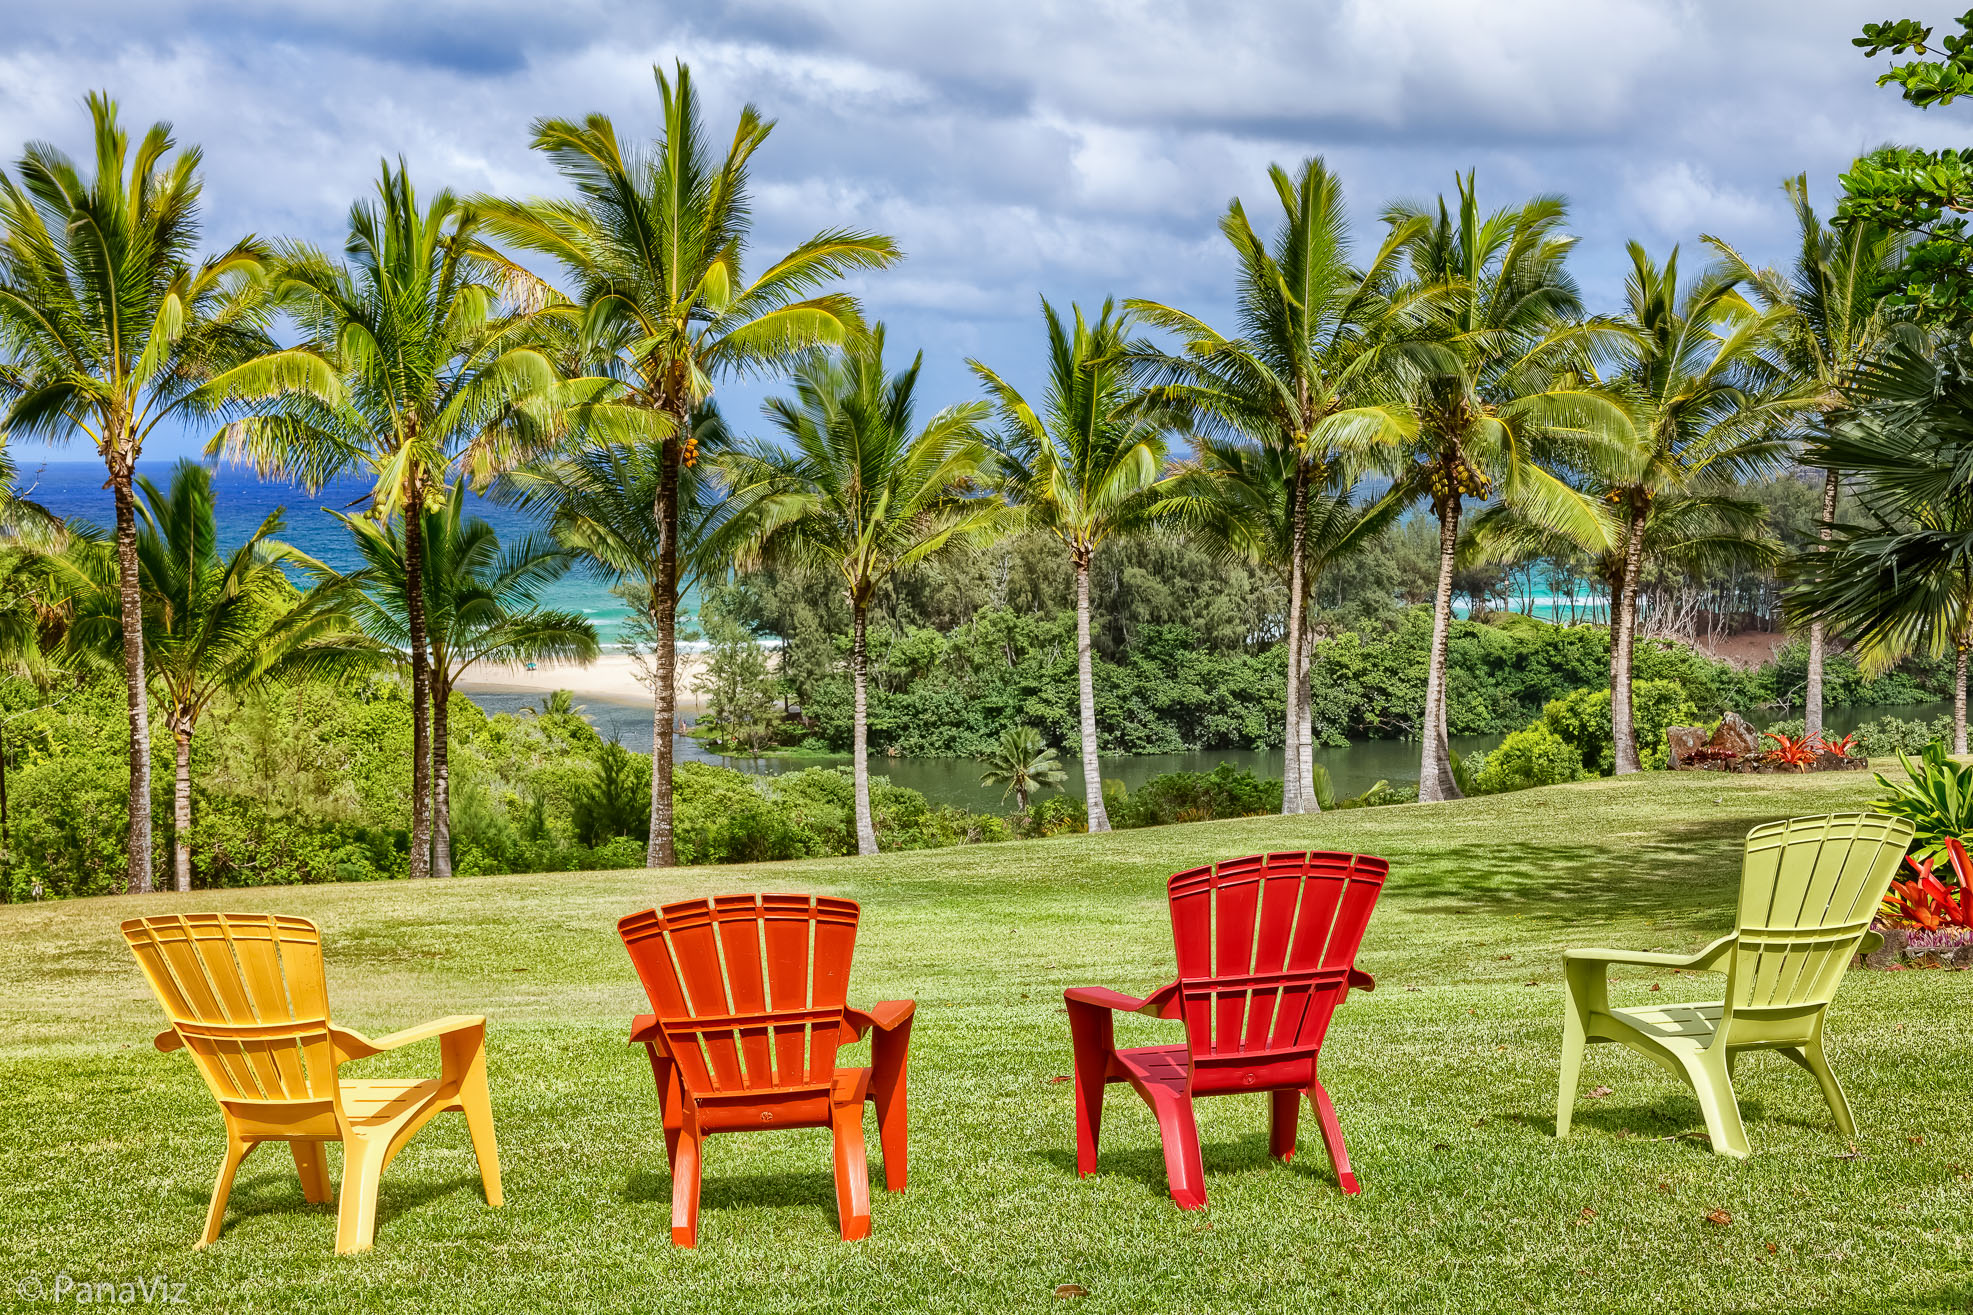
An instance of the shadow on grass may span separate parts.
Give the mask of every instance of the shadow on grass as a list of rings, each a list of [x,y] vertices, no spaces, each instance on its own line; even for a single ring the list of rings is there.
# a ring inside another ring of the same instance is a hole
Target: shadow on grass
[[[314,1203],[305,1200],[298,1177],[292,1172],[272,1170],[237,1178],[228,1199],[223,1233],[245,1219],[267,1216],[335,1218],[338,1212],[342,1177],[336,1176],[335,1191],[328,1202]],[[390,1221],[453,1193],[468,1192],[484,1201],[481,1176],[475,1173],[442,1180],[394,1180],[387,1175],[380,1185],[375,1223],[380,1233]],[[174,1198],[203,1211],[211,1201],[210,1191],[183,1184],[172,1189]]]
[[[1449,912],[1544,916],[1559,925],[1597,919],[1717,912],[1723,929],[1731,924],[1742,850],[1749,825],[1744,819],[1695,820],[1666,827],[1624,851],[1592,840],[1569,843],[1535,841],[1473,849],[1455,856],[1394,867],[1394,879],[1383,895],[1386,901],[1430,903]]]
[[[701,1211],[754,1207],[773,1208],[821,1208],[833,1219],[836,1211],[835,1181],[831,1170],[745,1174],[715,1174],[709,1171],[702,1174],[700,1198]],[[626,1181],[622,1199],[631,1204],[670,1204],[673,1182],[670,1173],[634,1169]],[[872,1201],[880,1200],[886,1194],[880,1162],[873,1159],[867,1167]]]
[[[1306,1134],[1298,1143],[1294,1157],[1284,1165],[1269,1156],[1269,1137],[1264,1131],[1241,1136],[1237,1141],[1206,1143],[1200,1147],[1209,1196],[1213,1177],[1265,1171],[1289,1172],[1336,1188],[1338,1182],[1317,1133],[1312,1142]],[[1097,1175],[1114,1175],[1137,1180],[1159,1197],[1169,1197],[1169,1185],[1162,1145],[1106,1148],[1099,1151]],[[1054,1148],[1033,1152],[1036,1158],[1072,1178],[1077,1174],[1075,1152]]]

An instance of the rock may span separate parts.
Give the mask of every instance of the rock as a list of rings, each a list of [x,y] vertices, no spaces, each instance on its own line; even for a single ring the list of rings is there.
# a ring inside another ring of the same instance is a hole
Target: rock
[[[1681,770],[1693,765],[1690,760],[1694,752],[1708,744],[1708,733],[1703,727],[1672,726],[1666,731],[1669,749],[1669,766],[1671,770]]]
[[[1723,718],[1719,728],[1709,742],[1709,747],[1728,751],[1739,756],[1749,756],[1761,752],[1759,733],[1739,714],[1729,711]]]
[[[1759,733],[1743,718],[1729,711],[1722,720],[1718,729],[1708,738],[1703,728],[1673,727],[1668,729],[1669,765],[1672,770],[1747,770],[1747,763],[1759,758],[1762,752]]]
[[[1864,956],[1864,966],[1876,969],[1888,969],[1901,966],[1904,954],[1905,933],[1902,929],[1893,927],[1874,927],[1882,938],[1882,942],[1878,949]]]

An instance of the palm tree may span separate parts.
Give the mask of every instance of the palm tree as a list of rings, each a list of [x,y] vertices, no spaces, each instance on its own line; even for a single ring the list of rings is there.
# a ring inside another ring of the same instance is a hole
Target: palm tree
[[[720,466],[734,445],[715,403],[708,399],[695,407],[688,428],[694,458],[671,471],[671,441],[660,435],[579,446],[510,471],[495,487],[496,494],[539,517],[562,546],[582,556],[591,571],[610,581],[639,618],[638,632],[665,633],[692,590],[724,568],[723,546],[734,534],[727,527],[738,508],[719,479]],[[676,720],[675,703],[667,700],[659,671],[670,656],[667,650],[645,669],[653,706],[653,744],[669,754]],[[654,510],[668,479],[673,480],[674,547],[667,562],[666,539]],[[646,861],[653,866],[664,865],[655,824]],[[670,816],[653,793],[652,816]]]
[[[600,652],[593,625],[580,614],[540,607],[540,592],[566,574],[573,564],[572,553],[529,535],[503,551],[494,528],[482,518],[464,516],[464,487],[455,483],[440,506],[424,511],[419,531],[432,698],[432,875],[445,878],[453,874],[449,841],[449,698],[458,681],[476,664],[511,665],[542,661],[592,662]],[[379,523],[366,517],[342,516],[366,565],[350,582],[362,589],[355,618],[366,635],[393,656],[409,652],[408,542],[404,521]]]
[[[1861,219],[1835,229],[1824,225],[1809,202],[1805,173],[1783,183],[1799,227],[1797,253],[1786,271],[1756,267],[1725,241],[1709,236],[1704,239],[1721,253],[1731,274],[1750,288],[1764,307],[1784,313],[1777,327],[1777,357],[1791,378],[1793,391],[1808,396],[1810,420],[1816,434],[1826,436],[1835,416],[1854,407],[1861,371],[1889,347],[1894,327],[1883,300],[1903,264],[1910,236]],[[1804,734],[1812,736],[1822,733],[1825,623],[1818,617],[1810,622]],[[1820,538],[1825,545],[1832,534],[1840,483],[1834,468],[1824,472]]]
[[[1158,519],[1178,526],[1224,558],[1251,563],[1275,575],[1285,590],[1293,587],[1294,518],[1290,507],[1296,483],[1293,467],[1303,459],[1291,449],[1207,437],[1198,442],[1196,457],[1172,477],[1156,511]],[[1294,675],[1299,714],[1285,768],[1295,775],[1300,812],[1321,812],[1313,754],[1313,716],[1309,694],[1315,615],[1307,600],[1317,597],[1321,577],[1329,567],[1375,544],[1405,506],[1404,496],[1386,496],[1368,504],[1357,497],[1361,472],[1356,463],[1344,461],[1323,466],[1320,481],[1304,484],[1301,544],[1303,600],[1299,671]]]
[[[1170,412],[1146,406],[1127,359],[1129,317],[1107,302],[1093,325],[1078,306],[1073,307],[1073,327],[1066,326],[1045,297],[1041,303],[1048,341],[1048,384],[1038,409],[993,370],[976,360],[968,362],[994,399],[1002,425],[996,443],[1004,492],[1020,526],[1045,531],[1066,546],[1075,573],[1081,753],[1090,832],[1110,830],[1101,792],[1091,646],[1090,566],[1097,549],[1112,537],[1147,527],[1163,469]]]
[[[1600,445],[1592,462],[1592,486],[1618,514],[1614,534],[1601,540],[1616,548],[1622,569],[1612,573],[1611,704],[1616,774],[1642,770],[1631,713],[1630,694],[1639,587],[1656,502],[1686,495],[1722,480],[1754,473],[1782,458],[1785,448],[1769,435],[1795,403],[1769,354],[1775,311],[1757,312],[1739,295],[1731,272],[1712,271],[1681,290],[1676,247],[1660,268],[1637,242],[1627,244],[1631,265],[1622,315],[1604,322],[1609,331],[1598,344],[1605,358],[1605,381],[1632,414],[1626,442]]]
[[[312,492],[338,476],[359,472],[371,481],[369,515],[380,520],[403,516],[406,573],[423,576],[422,510],[441,505],[454,471],[484,479],[522,459],[555,432],[563,405],[595,402],[608,381],[562,381],[546,355],[530,341],[531,314],[511,307],[503,294],[525,281],[481,239],[482,219],[448,191],[439,191],[423,209],[401,163],[383,170],[376,201],[352,206],[342,263],[300,245],[284,253],[277,288],[308,335],[306,341],[220,375],[207,391],[250,410],[214,439],[210,449],[249,461],[264,475],[295,478]],[[427,877],[431,850],[428,620],[421,592],[408,596],[406,637],[412,682],[414,764],[410,877]]]
[[[5,361],[0,434],[65,443],[78,433],[88,436],[105,464],[115,507],[114,549],[119,583],[130,772],[128,888],[151,890],[150,744],[134,467],[152,432],[191,413],[197,385],[211,372],[265,350],[257,293],[263,251],[251,238],[198,261],[201,152],[192,146],[174,154],[169,124],[153,124],[132,154],[112,99],[92,92],[95,174],[87,179],[70,159],[50,144],[29,144],[11,177],[0,171],[0,361]]]
[[[1283,212],[1271,244],[1257,234],[1237,198],[1219,223],[1240,267],[1235,303],[1239,336],[1229,338],[1190,314],[1148,301],[1128,301],[1129,310],[1181,339],[1182,354],[1140,353],[1141,366],[1161,380],[1153,395],[1188,411],[1207,435],[1238,435],[1294,456],[1286,470],[1288,606],[1284,813],[1303,812],[1313,800],[1300,759],[1301,692],[1310,489],[1329,484],[1334,468],[1415,434],[1415,417],[1397,390],[1381,348],[1396,310],[1390,296],[1397,255],[1419,225],[1394,224],[1366,266],[1352,265],[1342,184],[1313,156],[1292,176],[1276,165],[1268,171]]]
[[[1060,786],[1066,777],[1055,752],[1045,742],[1039,731],[1027,726],[1016,726],[1005,731],[994,749],[984,757],[985,769],[980,777],[982,785],[1003,784],[1007,787],[1003,794],[1013,793],[1019,810],[1027,810],[1031,795],[1040,789]]]
[[[1835,524],[1826,550],[1802,554],[1784,569],[1791,586],[1783,598],[1791,622],[1820,618],[1852,638],[1864,663],[1879,669],[1910,653],[1955,657],[1953,752],[1966,753],[1968,652],[1973,649],[1973,379],[1960,352],[1929,361],[1914,338],[1895,342],[1879,363],[1863,367],[1853,392],[1862,407],[1810,440],[1805,456],[1853,483],[1861,521]]]
[[[985,534],[1005,518],[1004,504],[978,492],[990,460],[978,427],[989,411],[984,401],[947,407],[920,429],[915,427],[915,392],[923,354],[895,376],[884,372],[882,325],[836,351],[814,354],[794,372],[794,396],[771,398],[763,408],[788,445],[758,443],[730,459],[734,498],[747,509],[735,553],[742,565],[811,565],[840,577],[852,612],[853,780],[858,854],[878,852],[870,804],[867,753],[867,618],[877,588],[889,578],[960,541]]]
[[[494,229],[511,242],[562,264],[569,278],[587,346],[621,383],[620,403],[642,413],[645,439],[679,438],[719,376],[757,373],[783,366],[809,347],[840,342],[861,322],[853,297],[824,289],[848,273],[883,268],[899,257],[888,237],[843,230],[822,231],[777,260],[749,283],[742,275],[741,260],[751,229],[748,162],[775,126],[747,105],[723,158],[711,149],[688,68],[680,62],[675,84],[654,68],[662,110],[662,135],[647,149],[625,148],[607,116],[536,121],[534,142],[579,193],[575,201],[484,202]],[[659,534],[651,596],[655,622],[654,721],[665,729],[655,740],[649,861],[654,867],[674,864],[671,725],[676,715],[675,625],[680,541],[679,484],[687,443],[664,445],[652,507]]]
[[[141,475],[135,481],[139,492],[137,552],[148,679],[156,689],[164,719],[175,739],[174,878],[178,892],[191,890],[191,743],[199,721],[220,695],[238,693],[280,674],[320,663],[321,654],[333,650],[348,621],[338,586],[331,584],[298,594],[282,567],[317,565],[273,536],[281,528],[282,512],[273,512],[239,548],[221,555],[209,472],[192,462],[179,462],[165,492]],[[120,569],[109,544],[83,539],[52,561],[57,583],[75,611],[65,642],[71,653],[110,666],[124,649]]]
[[[1402,204],[1387,210],[1386,221],[1401,230],[1409,279],[1402,350],[1418,424],[1416,441],[1398,486],[1414,496],[1427,495],[1439,526],[1439,566],[1423,722],[1420,800],[1459,798],[1447,739],[1446,684],[1454,570],[1464,499],[1500,496],[1537,522],[1589,542],[1607,534],[1607,517],[1544,463],[1556,461],[1563,443],[1580,447],[1594,443],[1593,429],[1627,424],[1621,408],[1584,381],[1587,331],[1577,323],[1581,300],[1564,264],[1574,241],[1560,230],[1567,210],[1560,197],[1542,196],[1483,216],[1470,173],[1459,180],[1456,213],[1442,195],[1433,211]]]

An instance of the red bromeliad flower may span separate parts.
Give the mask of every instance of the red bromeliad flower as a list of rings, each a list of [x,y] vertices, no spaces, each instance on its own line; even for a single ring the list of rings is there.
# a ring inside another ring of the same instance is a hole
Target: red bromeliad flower
[[[1764,737],[1775,742],[1775,746],[1766,753],[1768,760],[1790,766],[1810,766],[1816,762],[1820,753],[1820,746],[1814,737],[1790,737],[1767,731]]]
[[[1837,756],[1846,758],[1852,756],[1851,751],[1856,741],[1857,735],[1853,732],[1843,736],[1841,739],[1832,741],[1825,737],[1822,741],[1822,748],[1828,752]]]
[[[1955,886],[1949,887],[1934,875],[1934,858],[1927,858],[1921,863],[1908,855],[1905,862],[1918,874],[1916,880],[1893,881],[1885,902],[1888,915],[1927,930],[1936,930],[1946,925],[1973,928],[1973,864],[1959,838],[1949,837],[1945,840]]]

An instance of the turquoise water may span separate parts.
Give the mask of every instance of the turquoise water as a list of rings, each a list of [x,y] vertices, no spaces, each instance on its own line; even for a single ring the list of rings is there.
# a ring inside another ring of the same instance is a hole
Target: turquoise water
[[[276,536],[336,570],[354,570],[361,565],[346,527],[331,512],[359,514],[367,504],[368,482],[354,479],[340,480],[314,496],[289,483],[262,480],[250,471],[223,466],[214,471],[214,501],[222,550],[244,542],[270,513],[283,509],[285,524]],[[114,509],[101,464],[63,461],[22,469],[18,481],[26,496],[63,518],[81,519],[107,531],[113,525]],[[617,646],[628,611],[603,580],[578,568],[543,592],[541,602],[544,607],[581,613],[589,618],[606,647]],[[543,530],[538,522],[524,512],[469,493],[467,512],[492,524],[504,544]],[[172,463],[142,463],[140,473],[165,487]]]

